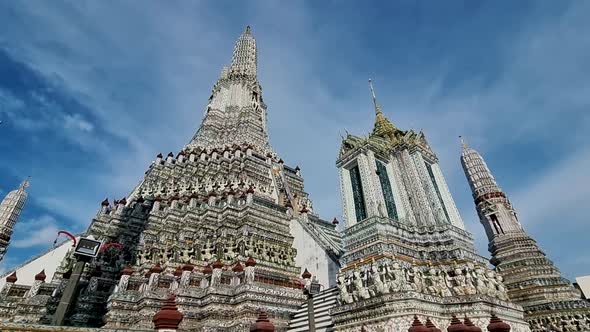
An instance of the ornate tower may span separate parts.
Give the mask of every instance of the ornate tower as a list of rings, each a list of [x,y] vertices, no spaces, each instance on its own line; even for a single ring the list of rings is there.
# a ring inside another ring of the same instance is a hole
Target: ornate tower
[[[300,279],[301,267],[308,268],[327,286],[332,282],[341,252],[340,237],[333,224],[318,217],[304,188],[300,168],[288,166],[270,147],[267,131],[267,110],[256,74],[257,64],[256,42],[248,26],[236,43],[231,65],[223,70],[211,93],[201,125],[189,143],[177,153],[158,154],[141,181],[127,197],[111,202],[105,200],[86,233],[108,244],[96,259],[88,264],[82,276],[78,293],[66,316],[66,325],[152,329],[152,318],[170,293],[175,294],[179,309],[184,314],[181,329],[205,331],[248,331],[261,309],[268,313],[279,331],[285,329],[290,317],[305,300]],[[54,297],[58,299],[74,262],[67,255],[50,283]],[[49,320],[55,308],[55,300],[47,300],[48,306],[43,321]]]
[[[344,253],[341,259],[342,267],[339,274],[340,302],[331,312],[337,331],[359,331],[363,325],[371,330],[407,330],[415,314],[430,319],[442,328],[447,326],[452,314],[467,314],[480,327],[486,326],[492,310],[509,322],[514,331],[528,331],[521,308],[509,302],[500,277],[487,267],[485,259],[476,254],[471,234],[466,231],[438,163],[438,159],[428,143],[424,133],[399,129],[386,118],[377,101],[371,84],[375,115],[374,129],[367,138],[348,134],[343,140],[337,164],[340,174],[342,200],[345,218]]]
[[[569,281],[562,277],[559,271],[531,237],[527,235],[519,221],[511,203],[506,195],[497,184],[491,172],[480,154],[465,143],[462,138],[461,163],[472,191],[477,213],[489,239],[489,250],[492,256],[490,262],[496,266],[496,271],[503,276],[510,299],[525,308],[525,318],[530,324],[533,332],[540,332],[549,329],[576,327],[572,331],[590,331],[590,305],[585,301],[581,300],[578,292]]]
[[[2,260],[7,250],[13,231],[14,226],[18,219],[23,209],[27,199],[27,194],[26,189],[29,185],[29,180],[24,180],[17,190],[10,191],[0,204],[0,261]]]

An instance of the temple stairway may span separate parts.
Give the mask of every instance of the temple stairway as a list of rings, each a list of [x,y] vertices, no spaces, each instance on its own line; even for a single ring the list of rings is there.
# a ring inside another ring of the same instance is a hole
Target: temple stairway
[[[313,302],[314,304],[315,328],[317,332],[329,332],[334,331],[333,327],[334,327],[329,311],[337,304],[338,288],[337,287],[333,287],[324,290],[314,297]],[[308,331],[308,315],[307,302],[305,302],[292,317],[289,323],[288,332],[299,332]]]

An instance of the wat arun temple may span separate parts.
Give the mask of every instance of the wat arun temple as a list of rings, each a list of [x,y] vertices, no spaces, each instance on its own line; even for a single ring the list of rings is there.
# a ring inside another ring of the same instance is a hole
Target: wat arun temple
[[[422,131],[398,129],[385,115],[370,84],[374,116],[374,127],[365,137],[348,134],[334,150],[339,175],[343,220],[321,217],[315,212],[298,166],[287,165],[269,143],[266,106],[257,76],[258,57],[256,42],[248,26],[236,42],[230,66],[224,67],[207,102],[202,123],[190,141],[178,153],[158,154],[148,168],[142,181],[125,197],[114,201],[104,200],[85,232],[4,274],[0,287],[0,331],[154,331],[342,331],[493,331],[590,331],[590,305],[561,274],[520,223],[507,195],[501,190],[480,154],[463,142],[461,162],[471,188],[477,212],[488,237],[491,259],[480,256],[453,200],[436,155]],[[0,258],[9,253],[11,231],[26,200],[26,182],[6,197],[0,206]],[[89,260],[78,259],[71,244],[85,237],[103,243],[97,256]]]

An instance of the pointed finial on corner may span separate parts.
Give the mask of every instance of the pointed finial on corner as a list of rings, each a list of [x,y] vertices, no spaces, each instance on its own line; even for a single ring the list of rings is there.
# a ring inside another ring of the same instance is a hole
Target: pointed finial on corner
[[[251,30],[250,25],[247,25],[246,27],[245,34],[250,34],[251,32]]]
[[[464,150],[468,148],[468,146],[464,138],[462,137],[464,136],[459,136],[461,144],[462,149]]]
[[[372,96],[374,104],[376,114],[377,113],[381,113],[381,110],[377,102],[375,92],[373,86],[372,81],[373,80],[369,79],[369,83],[370,89]]]

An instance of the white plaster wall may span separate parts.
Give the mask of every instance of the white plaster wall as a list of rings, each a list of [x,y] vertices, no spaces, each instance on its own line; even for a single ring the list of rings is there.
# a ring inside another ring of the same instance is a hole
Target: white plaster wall
[[[584,276],[576,277],[576,281],[578,284],[583,294],[586,299],[590,299],[590,275],[586,275],[588,276]]]
[[[298,220],[292,220],[290,227],[290,234],[294,237],[293,246],[297,251],[297,254],[295,260],[295,265],[301,268],[300,276],[306,268],[313,275],[317,276],[320,283],[326,288],[327,288],[334,284],[336,280],[336,274],[339,268],[337,264],[328,256],[324,250],[303,228]]]
[[[28,262],[21,266],[16,268],[17,280],[16,284],[23,285],[32,285],[34,281],[34,276],[44,269],[47,277],[45,282],[50,282],[52,279],[56,269],[60,265],[68,250],[72,248],[72,241],[68,240],[52,250]],[[6,277],[14,272],[14,268],[0,277],[0,289],[4,286]]]

